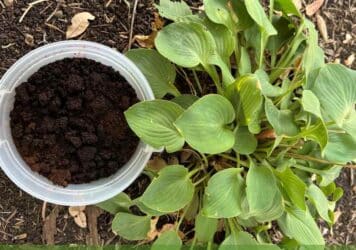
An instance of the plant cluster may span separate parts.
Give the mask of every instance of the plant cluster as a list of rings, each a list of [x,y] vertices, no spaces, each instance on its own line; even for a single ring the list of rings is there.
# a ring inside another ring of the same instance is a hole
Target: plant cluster
[[[219,249],[228,249],[234,245],[258,247],[262,245],[275,249],[311,245],[324,246],[324,240],[316,222],[319,217],[331,226],[335,221],[333,212],[336,201],[343,195],[343,190],[334,183],[341,169],[356,159],[356,72],[337,64],[325,64],[323,51],[318,45],[318,36],[313,24],[302,15],[291,0],[271,0],[267,13],[258,0],[204,0],[204,10],[194,15],[186,3],[163,0],[157,7],[161,16],[172,21],[159,32],[155,40],[156,50],[144,49],[135,49],[128,52],[127,56],[138,65],[148,80],[157,99],[152,101],[143,101],[129,108],[125,114],[128,124],[141,140],[155,148],[163,147],[170,153],[184,150],[193,152],[197,160],[185,165],[175,165],[167,166],[158,171],[147,168],[145,172],[153,180],[141,197],[133,200],[123,193],[99,206],[116,214],[112,225],[115,232],[129,240],[143,240],[147,238],[152,217],[175,213],[178,221],[174,228],[161,234],[152,246],[171,245],[179,249],[183,242],[178,233],[182,221],[195,221],[194,238],[190,243],[192,247],[201,244],[211,247],[216,230],[224,231],[226,236]],[[191,94],[181,94],[175,85],[177,73],[193,76],[190,82]],[[208,74],[214,84],[215,93],[204,93],[204,84],[199,77],[203,72]],[[283,239],[273,246],[269,231],[272,227],[282,231]],[[130,208],[134,205],[140,209],[141,215],[132,214]]]

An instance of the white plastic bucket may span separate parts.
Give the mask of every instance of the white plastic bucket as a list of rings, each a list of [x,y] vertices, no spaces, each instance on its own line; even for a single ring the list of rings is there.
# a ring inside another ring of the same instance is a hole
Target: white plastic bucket
[[[9,178],[21,189],[35,197],[48,202],[61,205],[74,206],[94,204],[104,201],[111,198],[125,189],[134,181],[143,170],[151,156],[153,149],[142,142],[140,142],[135,152],[129,161],[115,174],[107,178],[102,179],[85,184],[69,185],[66,187],[62,187],[55,185],[46,178],[31,170],[22,158],[18,152],[12,138],[10,124],[10,113],[13,107],[15,94],[15,88],[26,80],[43,66],[55,61],[67,58],[88,58],[112,67],[122,75],[136,91],[137,95],[140,100],[154,100],[154,95],[147,81],[141,72],[128,58],[116,51],[103,45],[96,43],[84,41],[64,41],[54,43],[38,48],[27,54],[16,62],[6,73],[0,81],[0,166]]]

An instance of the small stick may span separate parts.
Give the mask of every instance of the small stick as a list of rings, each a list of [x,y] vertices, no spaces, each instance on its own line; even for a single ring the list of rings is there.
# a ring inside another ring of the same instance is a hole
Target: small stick
[[[135,0],[132,14],[131,22],[130,33],[129,38],[128,51],[131,47],[133,38],[133,30],[135,21],[136,13],[138,2],[138,0]]]
[[[6,7],[2,1],[3,0],[0,0],[0,4],[3,9],[7,8]]]
[[[41,213],[43,222],[46,218],[46,214],[47,202],[43,202],[42,210]]]
[[[49,1],[47,0],[37,0],[29,4],[27,8],[22,15],[19,20],[19,24],[20,23],[22,22],[24,18],[27,14],[32,8],[33,6],[42,2]]]
[[[47,23],[45,23],[46,27],[47,25],[48,27],[58,31],[62,33],[63,34],[64,34],[66,33],[57,27],[51,24]]]
[[[108,8],[112,2],[112,0],[110,0],[105,4],[105,8]]]
[[[56,13],[59,9],[61,5],[61,3],[58,3],[56,6],[55,10],[54,10],[46,20],[46,23],[48,23]]]

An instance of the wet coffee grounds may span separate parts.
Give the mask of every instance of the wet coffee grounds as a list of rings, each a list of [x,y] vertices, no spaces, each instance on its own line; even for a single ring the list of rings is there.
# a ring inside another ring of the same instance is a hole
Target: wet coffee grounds
[[[62,186],[85,183],[112,175],[130,159],[138,144],[139,140],[129,128],[125,119],[123,112],[138,101],[135,91],[120,74],[113,69],[92,60],[91,59],[66,59],[52,63],[43,67],[26,81],[16,88],[16,93],[14,107],[10,114],[12,135],[16,146],[20,154],[32,170],[46,177],[54,183]]]

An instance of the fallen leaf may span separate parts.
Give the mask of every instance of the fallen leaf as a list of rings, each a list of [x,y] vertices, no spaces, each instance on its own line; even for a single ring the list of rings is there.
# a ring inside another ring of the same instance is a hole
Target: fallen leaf
[[[85,206],[79,206],[75,207],[70,207],[68,208],[69,214],[73,217],[75,222],[78,226],[82,228],[86,228],[87,226],[86,216],[84,210],[85,212]]]
[[[147,163],[147,168],[153,171],[157,172],[159,171],[166,166],[167,166],[167,164],[165,160],[158,156],[155,156],[154,158]]]
[[[168,231],[173,230],[174,230],[176,225],[174,224],[165,224],[165,226],[164,224],[159,232],[161,234]]]
[[[30,46],[32,46],[30,47],[34,46],[34,37],[30,34],[25,34],[25,43]]]
[[[135,35],[133,39],[141,46],[139,47],[151,49],[154,48],[154,41],[157,35],[157,34],[156,30],[149,35]]]
[[[351,66],[353,63],[355,59],[355,54],[351,54],[344,62],[346,66]]]
[[[69,207],[68,210],[69,214],[73,217],[74,217],[80,213],[81,212],[85,211],[85,206],[71,206],[73,207]]]
[[[294,5],[296,6],[299,11],[302,7],[302,1],[300,0],[293,0]]]
[[[312,16],[313,15],[320,9],[324,2],[324,0],[316,0],[310,4],[309,3],[306,7],[306,13],[308,16]]]
[[[336,58],[333,63],[338,64],[340,64],[341,61],[340,58]]]
[[[23,234],[18,235],[13,238],[15,240],[22,240],[27,238],[27,233],[23,233]]]
[[[176,156],[172,156],[168,158],[168,165],[179,165],[179,161],[177,157]]]
[[[151,24],[152,30],[154,31],[158,31],[163,28],[164,24],[164,20],[160,18],[159,14],[155,12],[154,15],[154,20]]]
[[[327,41],[329,40],[328,35],[326,23],[322,16],[321,17],[318,13],[316,17],[317,22],[317,26],[322,37],[325,42],[329,42]]]
[[[332,222],[336,223],[342,214],[342,212],[338,210],[334,212],[334,221]]]
[[[74,217],[74,220],[77,225],[82,228],[86,228],[87,226],[86,216],[84,212],[80,212],[77,216]]]
[[[89,20],[93,20],[96,18],[91,13],[87,12],[82,12],[77,14],[72,18],[71,23],[71,24],[68,28],[66,34],[66,38],[68,39],[76,37],[80,35],[85,32],[89,25]]]
[[[271,139],[275,139],[277,136],[274,130],[272,129],[266,129],[268,130],[263,130],[263,131],[255,137],[259,140]]]

